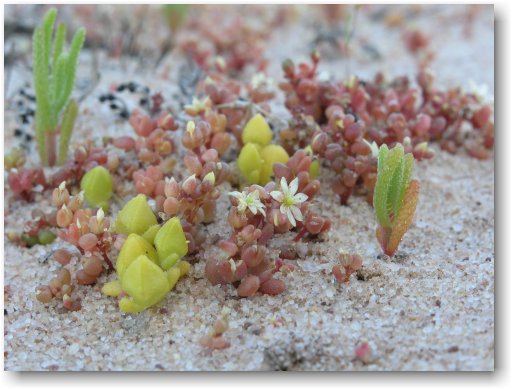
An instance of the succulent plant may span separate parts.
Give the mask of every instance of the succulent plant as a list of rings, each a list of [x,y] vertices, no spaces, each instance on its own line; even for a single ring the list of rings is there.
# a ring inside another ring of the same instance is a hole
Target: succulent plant
[[[289,155],[283,147],[279,145],[271,144],[272,136],[272,132],[266,121],[261,114],[257,114],[247,123],[242,133],[242,140],[245,145],[241,150],[237,162],[238,166],[242,175],[248,184],[257,184],[264,185],[272,180],[273,170],[274,163],[285,163],[289,160]]]
[[[113,192],[113,186],[112,177],[108,170],[101,166],[96,166],[84,175],[80,183],[81,189],[84,193],[85,200],[93,207],[100,207],[104,209],[108,208],[108,204]]]
[[[132,199],[127,203],[125,205],[119,213],[116,219],[115,226],[116,231],[128,235],[133,233],[141,235],[147,231],[151,227],[157,224],[157,220],[146,199],[146,196],[139,194]]]
[[[116,268],[118,279],[105,284],[102,289],[103,294],[116,297],[124,293],[128,296],[122,298],[119,302],[120,309],[125,312],[140,312],[157,303],[174,287],[179,278],[188,273],[189,263],[179,260],[188,253],[188,245],[179,218],[175,217],[167,221],[161,228],[149,227],[146,231],[151,231],[150,236],[156,231],[154,238],[154,245],[136,233],[131,233],[124,242],[116,262]]]

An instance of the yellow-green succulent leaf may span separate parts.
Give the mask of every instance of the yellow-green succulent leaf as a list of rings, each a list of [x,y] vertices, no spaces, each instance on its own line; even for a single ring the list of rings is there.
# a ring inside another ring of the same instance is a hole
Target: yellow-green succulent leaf
[[[271,144],[264,147],[261,151],[261,156],[264,162],[261,170],[259,184],[263,186],[272,180],[274,174],[273,167],[275,163],[281,163],[285,164],[288,160],[289,156],[285,149],[279,145]]]
[[[312,160],[309,171],[310,177],[312,179],[318,178],[320,170],[320,165],[318,159],[317,160],[316,158]]]
[[[310,178],[314,179],[319,176],[320,169],[320,165],[318,159],[312,157],[312,161],[309,170]],[[309,145],[303,149],[309,155],[313,157],[314,155],[311,145]]]
[[[115,226],[116,231],[128,235],[133,233],[141,235],[151,227],[157,224],[157,220],[152,210],[146,200],[146,195],[140,194],[128,201],[119,213],[116,219]]]
[[[164,270],[168,270],[174,266],[179,260],[180,258],[178,254],[174,253],[168,256],[160,261],[160,267]]]
[[[116,268],[118,276],[121,280],[125,271],[135,259],[142,255],[146,256],[153,262],[157,264],[158,262],[158,256],[154,247],[142,237],[136,234],[131,233],[124,242],[116,262]]]
[[[96,166],[85,174],[82,178],[80,185],[86,200],[91,206],[96,207],[103,206],[109,202],[107,201],[111,198],[113,191],[113,186],[112,177],[108,170],[101,166]]]
[[[258,113],[250,119],[244,128],[242,134],[242,140],[244,144],[255,143],[263,146],[267,145],[271,142],[272,138],[272,131],[264,117]]]
[[[104,295],[112,297],[117,297],[121,294],[122,290],[120,281],[118,280],[114,280],[103,285],[101,291]]]
[[[129,313],[139,313],[145,310],[148,307],[139,304],[134,301],[131,297],[123,297],[119,302],[119,307],[122,312]]]
[[[164,298],[170,289],[166,273],[156,264],[150,260],[147,256],[141,255],[132,262],[125,271],[121,280],[122,289],[132,298],[134,302],[142,306],[147,307],[154,305]]]
[[[166,270],[175,264],[180,259],[188,253],[188,244],[180,221],[178,217],[173,217],[164,224],[157,233],[154,240],[154,244],[160,261],[160,265]]]
[[[255,143],[247,143],[241,150],[237,160],[237,164],[242,175],[246,181],[250,184],[255,184],[259,183],[260,176],[263,165],[263,160],[260,154],[262,147]]]
[[[182,277],[187,274],[190,268],[190,266],[189,262],[185,261],[180,261],[178,265],[178,266],[180,270],[180,277]]]
[[[146,230],[142,236],[146,241],[152,245],[154,245],[154,242],[156,235],[160,229],[161,227],[160,225],[156,224]]]
[[[166,271],[167,275],[167,277],[170,289],[172,290],[181,276],[181,273],[179,268],[177,267],[173,267]]]

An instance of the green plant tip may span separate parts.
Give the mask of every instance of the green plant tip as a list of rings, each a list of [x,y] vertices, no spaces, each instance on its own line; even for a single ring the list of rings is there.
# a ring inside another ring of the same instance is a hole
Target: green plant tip
[[[116,266],[117,274],[121,280],[125,271],[135,259],[141,255],[145,255],[152,261],[156,263],[158,262],[158,257],[154,247],[142,237],[134,233],[133,233],[128,236],[123,245],[117,259]]]
[[[247,143],[241,150],[239,155],[237,159],[237,164],[242,175],[246,181],[250,184],[254,184],[259,183],[260,179],[261,171],[263,167],[264,162],[260,154],[262,146],[254,143]]]
[[[180,221],[178,217],[174,217],[169,220],[160,228],[155,237],[154,242],[160,262],[160,266],[165,270],[169,269],[173,266],[184,256],[188,253],[188,244]]]
[[[261,151],[261,157],[264,162],[260,173],[259,184],[261,185],[265,185],[272,180],[272,176],[274,175],[273,168],[275,163],[281,163],[286,164],[289,158],[289,156],[285,149],[279,145],[271,144],[264,147]]]
[[[146,195],[140,194],[128,201],[119,213],[116,219],[115,228],[117,232],[127,235],[134,233],[138,235],[142,235],[151,227],[158,223],[154,214],[146,200]]]
[[[288,161],[289,157],[285,149],[279,145],[271,144],[262,147],[261,145],[254,143],[247,143],[240,152],[237,162],[239,168],[242,175],[248,184],[255,184],[264,185],[272,180],[273,172],[273,167],[275,163],[285,163]]]
[[[121,284],[122,290],[128,294],[138,306],[146,308],[157,303],[164,298],[169,291],[170,287],[167,275],[159,266],[150,260],[147,256],[141,255],[136,258],[126,269],[121,280]]]
[[[258,113],[249,120],[244,129],[242,133],[242,140],[244,144],[253,143],[259,144],[261,146],[266,146],[271,142],[272,138],[272,131],[264,117]]]
[[[52,232],[49,230],[44,230],[40,231],[37,237],[40,244],[45,245],[50,244],[56,239],[56,235]]]
[[[108,170],[101,166],[96,166],[96,167],[87,172],[83,177],[80,183],[81,189],[84,193],[84,197],[89,204],[94,207],[102,207],[104,210],[108,208],[108,204],[113,192],[113,184],[112,177]]]

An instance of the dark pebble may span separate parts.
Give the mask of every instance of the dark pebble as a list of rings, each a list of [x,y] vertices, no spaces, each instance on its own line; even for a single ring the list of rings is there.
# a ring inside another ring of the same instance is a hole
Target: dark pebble
[[[448,350],[449,354],[450,353],[458,352],[459,351],[459,347],[457,346],[451,346]]]

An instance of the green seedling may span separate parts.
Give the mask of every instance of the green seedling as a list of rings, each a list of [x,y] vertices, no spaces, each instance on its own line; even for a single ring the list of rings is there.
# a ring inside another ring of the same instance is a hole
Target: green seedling
[[[286,151],[279,145],[271,144],[272,136],[272,132],[268,124],[261,114],[257,114],[247,123],[242,133],[242,140],[244,145],[240,152],[237,162],[239,169],[247,183],[264,185],[272,180],[273,170],[274,163],[286,163],[289,157]]]
[[[108,203],[113,193],[113,182],[112,177],[108,170],[101,166],[96,166],[84,175],[80,183],[81,189],[84,193],[84,197],[89,204],[94,207],[102,207],[105,211],[108,207]]]
[[[377,181],[375,186],[373,203],[377,220],[379,224],[377,228],[377,238],[385,254],[390,256],[394,255],[403,236],[411,225],[417,204],[420,186],[418,180],[410,180],[414,165],[414,159],[411,153],[404,155],[404,147],[398,143],[393,149],[389,150],[385,144],[379,148]]]
[[[86,32],[84,28],[79,29],[74,35],[68,52],[63,51],[66,39],[66,26],[63,22],[58,25],[54,39],[52,39],[54,25],[57,15],[57,10],[53,8],[46,13],[42,25],[37,26],[33,35],[33,74],[36,98],[36,136],[40,158],[43,164],[51,166],[63,163],[66,158],[69,144],[78,109],[77,103],[70,98],[75,82],[75,78],[79,55],[85,39]],[[57,138],[59,134],[58,151],[57,156]]]

